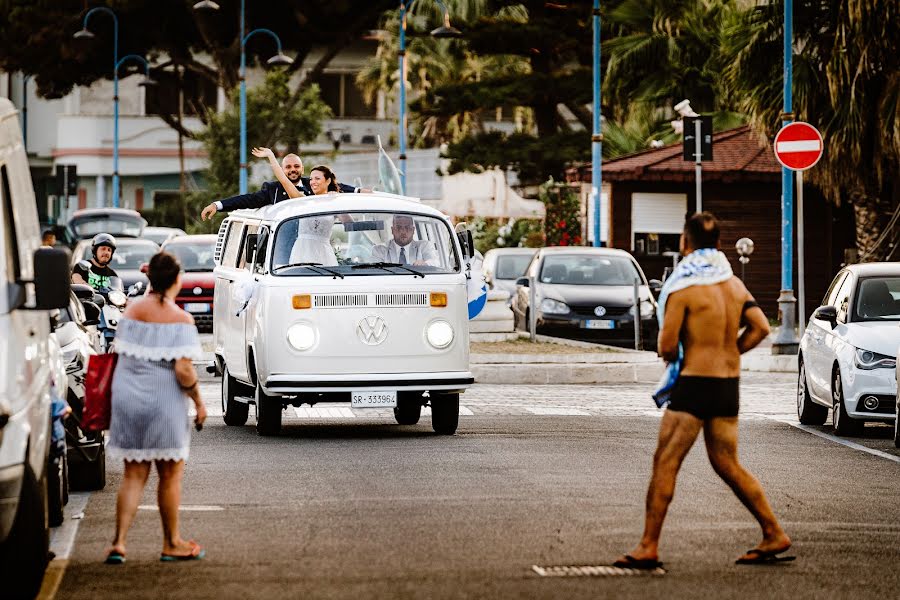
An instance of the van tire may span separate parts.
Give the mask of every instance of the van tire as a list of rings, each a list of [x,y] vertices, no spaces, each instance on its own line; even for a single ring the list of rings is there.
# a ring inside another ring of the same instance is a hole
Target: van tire
[[[46,473],[39,481],[26,465],[24,479],[14,523],[7,540],[0,548],[0,581],[2,581],[4,598],[34,598],[38,594],[48,562],[49,542],[49,533]]]
[[[397,406],[393,409],[395,418],[398,424],[403,425],[414,425],[418,423],[420,419],[423,401],[421,392],[407,393],[399,392],[397,400]]]
[[[452,435],[457,431],[459,416],[459,394],[438,394],[432,393],[431,407],[432,409],[432,425],[433,429],[437,434],[444,435]]]
[[[223,371],[221,388],[223,417],[225,424],[229,426],[244,426],[247,422],[249,414],[249,403],[240,402],[235,399],[240,388],[238,383],[235,378],[231,377],[226,365]]]
[[[64,522],[64,506],[67,502],[68,498],[67,461],[66,453],[64,451],[60,457],[49,457],[47,469],[48,511],[48,518],[50,527],[58,527]]]
[[[255,395],[257,418],[257,433],[261,436],[276,436],[281,432],[282,418],[282,412],[283,408],[281,398],[267,395],[259,384],[257,384]]]

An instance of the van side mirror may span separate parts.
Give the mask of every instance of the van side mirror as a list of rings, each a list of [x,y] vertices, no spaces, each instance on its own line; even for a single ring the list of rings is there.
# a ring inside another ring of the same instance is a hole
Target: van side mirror
[[[98,325],[100,322],[101,308],[96,304],[90,301],[82,301],[82,305],[85,315],[85,319],[81,325],[88,326]]]
[[[43,247],[36,250],[34,254],[34,265],[35,309],[39,310],[62,309],[68,306],[71,294],[70,253],[67,249]]]
[[[813,318],[829,322],[832,328],[836,327],[837,321],[837,311],[836,307],[828,305],[821,306],[814,311]]]
[[[663,286],[662,280],[655,279],[651,279],[648,283],[650,289],[652,293],[658,295],[661,290]]]
[[[473,235],[471,230],[463,229],[457,232],[457,236],[459,240],[464,260],[469,260],[475,256],[475,248]]]
[[[248,234],[245,243],[245,263],[252,264],[254,261],[259,239],[258,234]]]
[[[528,287],[530,286],[530,282],[528,277],[521,277],[515,280],[517,281],[515,282],[517,286]]]

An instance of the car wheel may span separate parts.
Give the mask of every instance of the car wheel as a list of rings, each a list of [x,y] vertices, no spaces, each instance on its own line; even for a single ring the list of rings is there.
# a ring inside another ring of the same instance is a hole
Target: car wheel
[[[423,400],[421,392],[416,392],[412,393],[398,393],[397,406],[393,409],[395,418],[398,424],[403,425],[414,425],[418,423],[420,419]]]
[[[58,527],[64,522],[64,506],[67,499],[66,462],[66,455],[64,451],[61,456],[51,456],[48,462],[47,469],[48,519],[50,527]]]
[[[815,403],[811,399],[807,385],[807,380],[805,370],[805,365],[801,357],[799,364],[798,382],[797,391],[797,410],[800,423],[807,425],[823,425],[827,419],[828,413],[828,408]]]
[[[832,420],[835,433],[842,436],[857,436],[862,434],[864,423],[865,422],[853,419],[847,414],[843,399],[843,395],[841,378],[839,370],[835,370],[832,386],[833,410]]]
[[[237,401],[236,397],[240,388],[238,383],[230,374],[226,365],[223,372],[221,388],[223,419],[226,425],[231,426],[242,426],[246,424],[249,414],[249,404],[244,402]]]
[[[456,431],[458,426],[459,412],[459,393],[454,394],[432,394],[431,404],[432,412],[432,425],[433,429],[437,434],[444,435],[453,435]]]
[[[255,397],[257,417],[257,433],[261,436],[275,436],[279,434],[281,430],[282,420],[282,407],[281,398],[273,396],[267,395],[258,383],[256,387]]]
[[[5,542],[0,547],[0,579],[3,583],[3,597],[20,598],[33,598],[37,596],[48,563],[49,541],[47,490],[46,474],[39,481],[26,465],[23,484],[12,528]]]

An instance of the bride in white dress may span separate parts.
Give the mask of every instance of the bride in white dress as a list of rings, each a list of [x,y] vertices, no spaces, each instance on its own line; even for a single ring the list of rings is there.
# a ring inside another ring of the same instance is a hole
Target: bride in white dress
[[[334,222],[334,215],[318,217],[304,217],[299,220],[298,234],[290,253],[288,264],[304,262],[319,263],[324,266],[334,266],[338,264],[335,253],[330,241]],[[310,172],[309,185],[315,195],[321,195],[339,191],[336,176],[327,166],[316,166]],[[254,148],[252,152],[254,156],[268,159],[274,174],[290,198],[305,197],[304,193],[296,188],[285,175],[272,150],[268,148]],[[348,215],[338,215],[342,222],[353,221]]]

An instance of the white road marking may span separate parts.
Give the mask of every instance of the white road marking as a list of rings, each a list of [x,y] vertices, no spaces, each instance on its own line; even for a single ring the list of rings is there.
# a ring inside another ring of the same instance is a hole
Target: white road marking
[[[183,504],[179,506],[179,511],[186,512],[210,512],[225,511],[224,507],[213,505],[185,505]],[[158,505],[139,505],[138,510],[158,511]]]
[[[777,151],[781,153],[817,151],[821,149],[821,142],[818,140],[797,140],[795,141],[781,141],[777,143]]]
[[[572,577],[595,576],[630,576],[665,575],[666,571],[660,567],[653,569],[643,569],[623,568],[606,565],[580,565],[552,566],[544,567],[533,565],[532,570],[538,575],[542,577]]]
[[[350,408],[346,407],[327,406],[317,407],[299,406],[301,407],[294,407],[294,412],[298,418],[322,418],[339,419],[354,418],[356,416]]]
[[[873,449],[857,443],[823,432],[802,424],[783,419],[773,418],[773,420],[787,424],[793,427],[806,432],[841,445],[870,454],[877,457],[900,463],[900,456],[896,456],[879,450]]]
[[[533,414],[538,415],[569,416],[592,416],[589,412],[570,407],[550,406],[526,406],[524,409]]]
[[[80,523],[82,519],[73,519],[74,515],[84,514],[91,492],[70,492],[69,501],[65,508],[65,519],[59,527],[51,529],[50,548],[55,554],[55,559],[68,559],[71,553]]]

